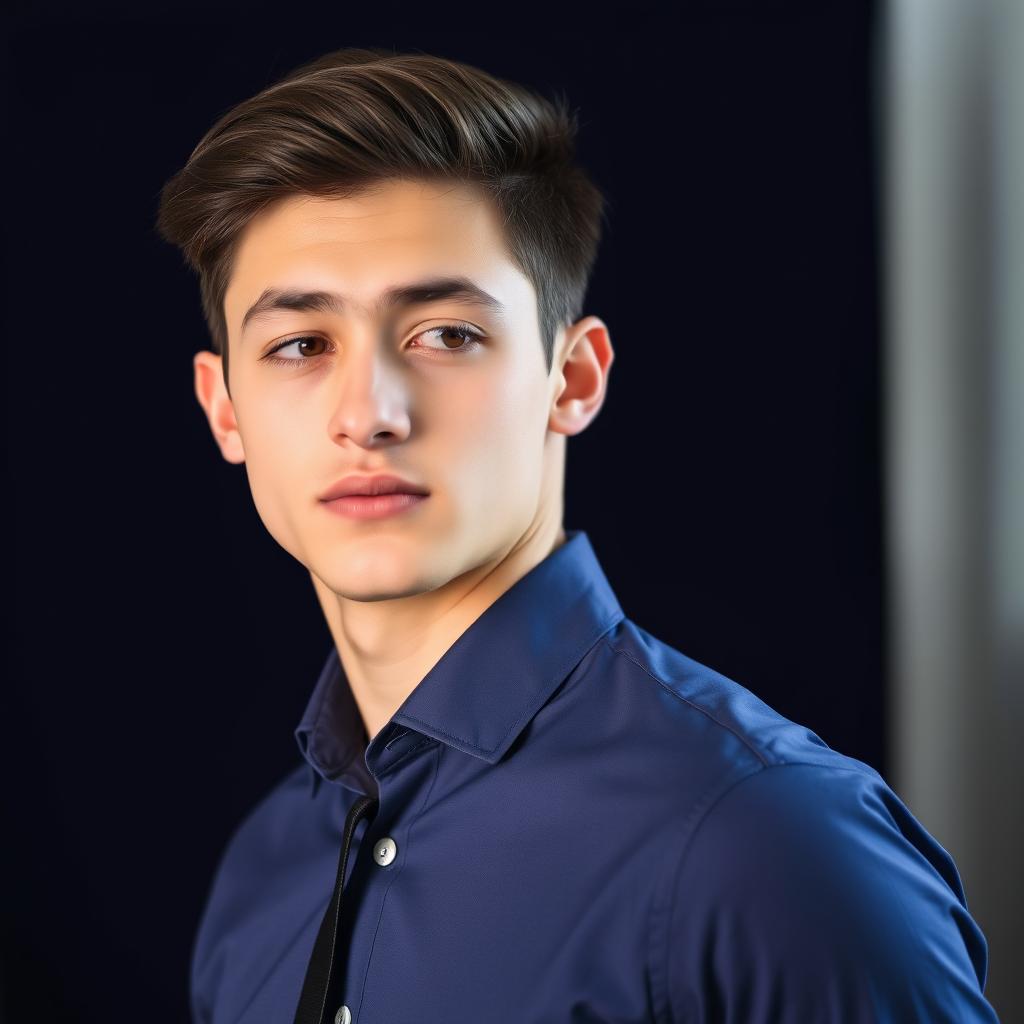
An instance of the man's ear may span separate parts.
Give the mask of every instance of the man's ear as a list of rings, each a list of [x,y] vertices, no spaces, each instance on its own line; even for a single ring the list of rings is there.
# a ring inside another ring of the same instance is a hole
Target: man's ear
[[[215,440],[225,460],[235,465],[245,462],[244,450],[234,413],[232,401],[227,392],[222,369],[222,357],[210,351],[197,352],[193,359],[194,373],[194,385],[196,396],[206,415]]]
[[[615,356],[607,326],[600,318],[590,315],[567,327],[559,355],[560,369],[554,372],[559,386],[550,412],[549,429],[571,436],[578,434],[590,423],[600,410],[605,398],[610,368]]]

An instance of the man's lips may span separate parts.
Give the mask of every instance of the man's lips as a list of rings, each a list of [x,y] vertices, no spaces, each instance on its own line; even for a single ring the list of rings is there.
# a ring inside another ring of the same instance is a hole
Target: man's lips
[[[333,499],[324,503],[326,508],[332,512],[353,519],[361,520],[380,519],[401,513],[426,501],[427,495],[402,492],[393,492],[388,494],[374,495],[348,495]]]
[[[350,496],[376,496],[400,493],[404,494],[425,496],[430,492],[425,488],[392,474],[378,474],[373,476],[361,475],[348,475],[337,482],[320,495],[320,501],[331,501]]]

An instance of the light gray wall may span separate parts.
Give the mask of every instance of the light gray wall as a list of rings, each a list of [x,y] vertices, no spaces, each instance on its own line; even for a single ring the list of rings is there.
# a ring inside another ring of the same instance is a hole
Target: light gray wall
[[[1004,1022],[1024,1021],[1024,503],[1024,2],[992,0],[892,0],[882,19],[876,80],[882,168],[888,543],[891,562],[891,785],[958,864],[970,910],[990,942],[987,996]]]

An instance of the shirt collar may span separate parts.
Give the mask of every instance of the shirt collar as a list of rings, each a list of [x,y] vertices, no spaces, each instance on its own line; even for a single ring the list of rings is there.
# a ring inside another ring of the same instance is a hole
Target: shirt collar
[[[333,644],[295,734],[300,752],[310,766],[311,795],[315,795],[321,779],[340,781],[372,794],[377,788],[366,767],[374,752],[409,729],[492,764],[499,760],[560,684],[600,638],[625,616],[605,575],[585,530],[566,530],[566,540],[504,592],[463,632],[408,696],[367,750],[367,733]]]

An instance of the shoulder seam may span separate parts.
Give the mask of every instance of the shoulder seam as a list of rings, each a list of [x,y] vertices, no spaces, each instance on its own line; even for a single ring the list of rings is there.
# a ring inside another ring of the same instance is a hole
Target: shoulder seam
[[[663,680],[652,673],[649,668],[639,661],[629,652],[621,648],[614,647],[606,637],[604,641],[612,652],[621,655],[629,660],[652,679],[668,693],[677,699],[705,715],[718,725],[731,733],[745,745],[758,759],[764,767],[769,767],[774,763],[767,760],[761,752],[743,735],[726,723],[717,718],[707,709],[691,701],[672,688]]]
[[[671,956],[672,930],[671,925],[675,910],[675,902],[679,876],[693,841],[705,821],[726,796],[749,779],[762,775],[768,768],[811,767],[835,771],[858,773],[873,781],[880,777],[857,766],[841,765],[826,765],[811,761],[793,761],[767,764],[746,773],[725,786],[700,812],[684,837],[682,845],[675,858],[669,857],[670,879],[668,890],[666,928],[664,949],[660,953],[667,968],[670,964]],[[665,996],[670,1019],[675,1021],[671,1003],[671,989],[666,980]],[[648,913],[653,914],[653,905]]]
[[[676,872],[685,858],[692,841],[712,810],[731,792],[742,783],[763,773],[766,769],[800,767],[811,767],[827,771],[850,772],[862,775],[875,782],[879,778],[871,771],[855,766],[823,764],[813,761],[791,761],[770,764],[746,773],[733,781],[722,789],[700,813],[684,840],[677,865]]]

